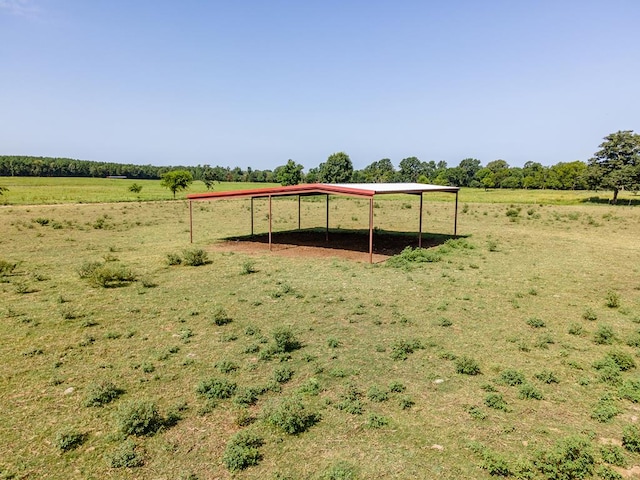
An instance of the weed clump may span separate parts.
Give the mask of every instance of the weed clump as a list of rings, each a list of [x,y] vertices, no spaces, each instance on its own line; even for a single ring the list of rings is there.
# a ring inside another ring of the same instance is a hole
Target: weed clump
[[[4,259],[0,259],[0,277],[8,276],[12,274],[12,273],[17,266],[17,263],[13,263],[5,260]]]
[[[357,480],[357,475],[356,470],[354,466],[344,461],[340,461],[335,464],[331,466],[324,472],[320,478],[320,480]]]
[[[636,379],[627,379],[621,385],[618,392],[620,397],[624,399],[628,400],[634,403],[640,403],[640,380]]]
[[[605,305],[609,308],[618,308],[620,305],[620,297],[618,293],[611,290],[607,292],[605,301]]]
[[[596,405],[593,411],[592,410],[591,418],[599,422],[604,423],[608,423],[616,416],[620,413],[619,409],[612,400],[612,399],[605,395]]]
[[[300,399],[296,397],[290,397],[282,399],[279,403],[269,406],[266,410],[265,415],[265,419],[268,424],[279,429],[285,433],[291,435],[298,435],[317,423],[320,419],[319,415],[308,411]]]
[[[233,473],[241,471],[251,466],[257,465],[262,458],[259,448],[265,443],[262,438],[253,433],[245,431],[240,431],[232,437],[225,449],[223,456],[223,462],[228,470]]]
[[[196,392],[200,395],[210,400],[222,399],[226,399],[231,397],[235,394],[237,387],[236,383],[222,379],[210,378],[210,379],[201,381],[196,388]]]
[[[220,326],[227,325],[233,321],[231,317],[229,316],[224,308],[219,305],[214,312],[212,318],[214,325]]]
[[[389,424],[389,419],[383,416],[374,413],[370,413],[367,420],[366,426],[367,428],[376,429],[381,428]]]
[[[532,317],[527,320],[526,323],[533,328],[544,328],[546,325],[544,321],[538,318]]]
[[[610,326],[606,325],[600,325],[594,334],[594,338],[593,339],[596,344],[603,345],[608,345],[612,344],[615,337],[614,331]]]
[[[546,370],[542,370],[542,371],[534,375],[535,378],[541,382],[546,384],[559,383],[558,379],[552,371]]]
[[[242,265],[241,271],[241,275],[247,275],[258,272],[257,271],[255,267],[255,262],[251,260],[246,260]]]
[[[603,461],[609,464],[621,467],[627,467],[627,460],[622,449],[616,445],[604,445],[600,450]]]
[[[95,287],[112,288],[124,286],[136,280],[136,276],[128,268],[123,265],[110,263],[90,262],[85,262],[78,270],[78,274],[80,278],[88,280],[91,285]]]
[[[272,353],[286,353],[294,351],[302,347],[301,343],[296,338],[292,330],[288,327],[278,327],[272,332],[272,336],[275,343],[273,347]]]
[[[201,249],[192,249],[183,251],[182,262],[183,265],[192,266],[201,266],[210,263],[207,252]]]
[[[358,415],[362,414],[364,409],[361,401],[362,393],[353,385],[349,385],[346,390],[341,396],[341,401],[335,406],[340,410],[344,411],[353,415]]]
[[[636,453],[640,452],[640,430],[634,425],[628,425],[623,428],[622,445],[628,451]]]
[[[406,360],[410,354],[414,353],[416,350],[424,348],[420,340],[413,339],[415,340],[399,340],[395,342],[392,346],[391,358],[394,360]]]
[[[286,383],[292,378],[294,373],[292,369],[289,366],[285,365],[278,368],[274,371],[274,380],[278,383]]]
[[[396,268],[410,269],[414,264],[425,263],[432,263],[441,261],[442,257],[438,252],[423,248],[418,248],[406,247],[400,254],[393,256],[387,260],[386,265]]]
[[[85,398],[84,405],[88,407],[99,407],[108,404],[117,398],[125,392],[121,389],[117,388],[111,381],[103,381],[101,382],[90,385],[87,394]]]
[[[65,429],[57,433],[55,437],[54,444],[58,449],[64,452],[75,449],[84,443],[86,439],[86,434],[78,432],[72,429]]]
[[[139,467],[144,465],[144,460],[141,454],[137,452],[135,443],[131,440],[123,441],[118,448],[109,455],[105,457],[108,465],[112,468],[132,468]]]
[[[470,357],[466,356],[462,356],[455,360],[455,369],[456,373],[468,375],[477,375],[481,373],[480,366],[476,360]]]
[[[559,480],[585,478],[590,477],[594,471],[595,459],[592,453],[590,443],[587,439],[576,436],[571,436],[557,442],[555,446],[550,450],[538,452],[534,459],[534,466],[542,475],[551,480]]]
[[[378,402],[384,402],[388,400],[388,394],[386,391],[375,385],[369,388],[367,392],[367,396],[371,401]]]
[[[238,364],[232,361],[228,360],[223,360],[221,361],[216,363],[215,366],[221,373],[226,374],[234,372],[240,368]]]
[[[543,397],[542,393],[532,385],[524,383],[520,388],[518,394],[518,398],[523,399],[528,399],[541,400]]]
[[[525,377],[523,373],[517,370],[507,369],[502,372],[499,379],[501,383],[511,386],[522,385],[525,381]]]
[[[498,393],[490,393],[485,396],[484,402],[487,407],[503,411],[508,411],[507,404],[502,395]]]
[[[152,435],[158,431],[164,424],[164,420],[161,416],[155,403],[151,401],[134,400],[121,405],[116,414],[119,431],[125,435],[134,435],[139,436],[148,435]]]

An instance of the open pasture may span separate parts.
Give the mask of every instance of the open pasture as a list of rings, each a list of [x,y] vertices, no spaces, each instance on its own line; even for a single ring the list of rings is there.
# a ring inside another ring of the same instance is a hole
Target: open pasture
[[[516,201],[507,204],[473,202],[460,193],[459,239],[429,249],[420,262],[406,254],[371,266],[363,260],[270,254],[267,250],[237,253],[215,249],[218,240],[249,233],[249,202],[242,200],[194,203],[194,245],[189,245],[189,205],[183,201],[168,202],[7,206],[0,208],[0,337],[0,478],[273,479],[321,479],[490,478],[496,474],[516,478],[617,478],[630,478],[639,469],[640,363],[640,210],[636,206],[554,205]],[[381,230],[411,232],[417,229],[417,199],[410,197],[376,200],[375,223]],[[331,228],[360,229],[367,226],[367,203],[353,199],[331,198]],[[445,235],[452,232],[453,196],[425,197],[425,231]],[[297,228],[297,200],[274,200],[274,231]],[[325,210],[322,200],[303,200],[303,228],[323,227]],[[266,232],[266,203],[256,202],[256,232]],[[580,459],[569,463],[567,451]]]

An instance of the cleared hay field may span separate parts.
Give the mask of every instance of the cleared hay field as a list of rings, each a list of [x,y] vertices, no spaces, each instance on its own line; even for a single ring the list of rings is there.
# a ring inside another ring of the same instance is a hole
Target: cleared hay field
[[[194,203],[194,245],[189,245],[189,208],[185,201],[91,205],[9,206],[0,208],[0,260],[4,269],[0,284],[0,478],[272,479],[324,479],[489,478],[494,474],[522,478],[630,478],[640,467],[640,434],[634,429],[640,415],[640,379],[637,366],[640,341],[640,209],[634,206],[473,203],[461,195],[458,230],[462,238],[429,249],[421,264],[405,256],[376,264],[340,257],[322,258],[255,251],[238,253],[217,248],[222,238],[249,234],[249,202],[244,200]],[[417,200],[402,197],[377,201],[375,223],[381,230],[411,232],[417,228]],[[332,197],[330,209],[332,228],[366,229],[368,202]],[[425,197],[425,231],[449,235],[452,231],[453,197]],[[297,200],[281,198],[274,203],[274,229],[281,231],[297,228]],[[325,211],[323,201],[303,200],[303,228],[323,227]],[[266,203],[256,202],[256,233],[267,230]],[[184,266],[196,248],[206,252],[209,262],[199,266]],[[108,273],[120,272],[120,283],[108,283]],[[581,460],[569,466],[571,454]]]

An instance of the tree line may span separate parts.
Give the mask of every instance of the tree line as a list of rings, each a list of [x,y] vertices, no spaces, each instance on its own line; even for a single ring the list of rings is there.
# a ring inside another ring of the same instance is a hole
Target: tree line
[[[302,183],[359,183],[414,182],[463,187],[487,188],[580,190],[601,188],[614,191],[614,201],[620,190],[640,191],[640,135],[628,130],[613,133],[605,137],[597,152],[586,163],[582,161],[560,162],[549,167],[533,161],[527,162],[521,167],[510,166],[505,160],[500,159],[488,162],[484,167],[479,159],[465,158],[456,166],[450,166],[444,161],[422,161],[414,156],[399,160],[397,169],[388,157],[373,162],[361,170],[354,169],[350,158],[345,152],[338,152],[329,156],[326,161],[304,173],[304,166],[290,159],[287,163],[272,170],[258,170],[205,165],[189,166],[161,166],[109,163],[63,158],[20,156],[0,156],[0,176],[44,176],[89,177],[123,176],[134,179],[162,179],[169,172],[178,170],[188,172],[193,180],[203,181],[209,189],[217,182],[264,182],[291,185]]]

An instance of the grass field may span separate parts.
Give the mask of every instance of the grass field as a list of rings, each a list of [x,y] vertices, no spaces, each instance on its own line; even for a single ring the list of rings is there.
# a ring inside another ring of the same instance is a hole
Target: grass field
[[[508,476],[515,478],[632,478],[640,469],[640,378],[637,367],[640,343],[640,208],[591,204],[549,205],[539,196],[528,202],[524,191],[507,201],[502,191],[483,204],[480,191],[460,198],[459,239],[434,248],[417,258],[406,255],[378,264],[346,260],[217,251],[213,245],[224,237],[248,234],[248,200],[195,203],[196,244],[189,245],[189,208],[185,201],[7,206],[0,208],[0,359],[0,478],[261,479],[451,479]],[[399,197],[377,202],[376,225],[385,230],[413,231],[418,203],[411,197]],[[358,229],[367,227],[367,203],[339,197],[331,202],[332,227]],[[451,233],[452,196],[426,198],[425,224],[431,233]],[[297,227],[297,200],[278,199],[273,220],[276,231]],[[303,201],[305,227],[323,226],[324,205],[311,199]],[[256,231],[266,231],[266,205],[256,202]],[[209,257],[203,266],[186,266],[184,260],[202,260],[200,249]],[[59,203],[43,186],[43,202]]]

